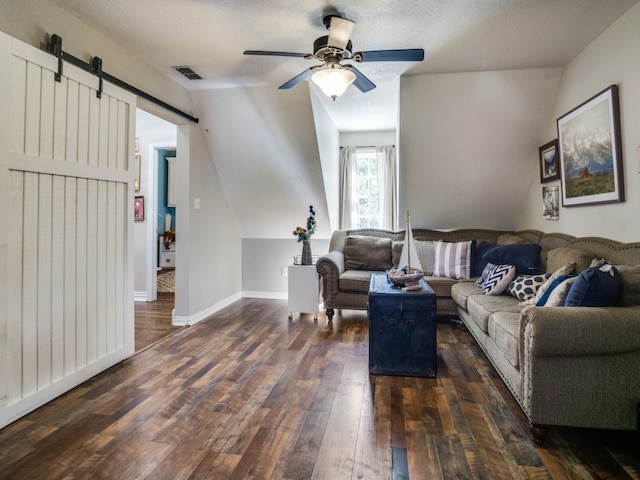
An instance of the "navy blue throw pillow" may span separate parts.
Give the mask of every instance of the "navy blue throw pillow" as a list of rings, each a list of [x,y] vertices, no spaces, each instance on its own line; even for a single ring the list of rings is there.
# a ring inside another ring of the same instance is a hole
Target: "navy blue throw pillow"
[[[478,244],[475,244],[475,248],[472,249],[472,255],[471,276],[476,277],[480,277],[484,269],[489,262],[483,258],[484,254],[490,249],[497,245],[484,241],[483,241]]]
[[[527,243],[525,244],[520,244],[498,245],[491,248],[484,254],[483,258],[488,262],[494,264],[505,264],[516,266],[516,272],[520,274],[532,274],[539,273],[540,245],[533,243]]]
[[[577,278],[568,293],[564,306],[606,307],[618,305],[621,288],[621,280],[620,275],[617,269],[611,265],[605,264],[584,270]]]

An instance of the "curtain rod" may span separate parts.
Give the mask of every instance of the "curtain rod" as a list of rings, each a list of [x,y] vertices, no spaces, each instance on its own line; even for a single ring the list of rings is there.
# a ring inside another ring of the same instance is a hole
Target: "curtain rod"
[[[96,94],[97,98],[101,98],[103,79],[113,84],[183,117],[195,123],[199,122],[198,118],[180,110],[157,98],[107,73],[102,70],[102,59],[98,57],[93,57],[91,64],[85,62],[62,50],[62,38],[54,33],[47,44],[47,51],[58,58],[58,71],[55,75],[55,81],[60,82],[62,77],[63,61],[65,61],[88,72],[97,76],[99,80],[99,85]]]
[[[357,146],[354,148],[376,148],[378,146],[386,146],[384,145],[371,145],[369,146]],[[344,146],[340,146],[340,149],[346,148]],[[395,145],[391,145],[391,146],[395,148]]]

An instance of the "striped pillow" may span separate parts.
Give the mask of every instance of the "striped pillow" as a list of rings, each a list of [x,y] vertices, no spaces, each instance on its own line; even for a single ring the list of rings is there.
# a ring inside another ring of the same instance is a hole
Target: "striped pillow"
[[[439,241],[435,246],[435,262],[433,276],[446,277],[456,279],[466,279],[470,278],[471,263],[472,241],[452,243]]]
[[[516,267],[513,265],[495,265],[488,273],[487,277],[484,282],[482,287],[484,295],[499,295],[505,291],[515,276],[516,272]]]

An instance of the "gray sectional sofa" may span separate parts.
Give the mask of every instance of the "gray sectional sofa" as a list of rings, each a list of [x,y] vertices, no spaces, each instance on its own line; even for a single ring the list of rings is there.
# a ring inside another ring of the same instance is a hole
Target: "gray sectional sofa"
[[[483,243],[534,243],[540,246],[540,270],[550,273],[573,261],[580,272],[595,259],[603,259],[617,268],[622,282],[622,290],[617,306],[602,307],[524,306],[520,300],[508,294],[485,295],[474,279],[458,279],[429,275],[424,276],[437,294],[437,312],[441,315],[457,314],[498,372],[528,418],[532,440],[541,444],[548,425],[630,430],[638,429],[640,401],[640,243],[623,243],[601,238],[579,238],[557,233],[547,234],[533,230],[514,232],[473,229],[444,232],[413,228],[415,241],[442,240],[452,242],[474,241],[476,247]],[[371,265],[351,261],[353,237],[369,237],[392,240],[380,245],[363,245],[369,253],[389,247],[391,265],[404,233],[375,230],[334,231],[328,254],[318,259],[317,268],[322,277],[324,307],[330,320],[334,309],[365,309],[370,274],[381,269],[366,270],[387,258],[385,253]],[[355,254],[361,260],[364,255],[356,249]]]

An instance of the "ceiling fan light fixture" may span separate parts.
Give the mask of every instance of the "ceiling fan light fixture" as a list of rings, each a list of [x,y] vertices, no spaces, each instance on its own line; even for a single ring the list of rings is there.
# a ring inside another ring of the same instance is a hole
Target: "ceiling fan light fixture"
[[[351,70],[333,66],[329,68],[320,69],[312,75],[311,79],[322,91],[326,95],[334,100],[343,94],[351,83],[356,79],[356,75]]]

